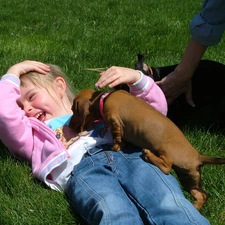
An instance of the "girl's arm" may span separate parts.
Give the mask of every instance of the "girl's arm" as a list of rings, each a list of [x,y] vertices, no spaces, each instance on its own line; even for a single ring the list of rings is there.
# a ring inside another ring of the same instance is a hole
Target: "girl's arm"
[[[34,71],[44,75],[45,74],[50,71],[50,67],[47,65],[43,63],[37,61],[33,61],[27,60],[16,64],[9,68],[9,71],[8,69],[7,74],[12,74],[20,78],[20,75],[22,75],[32,71]]]
[[[0,83],[0,102],[1,106],[0,115],[0,128],[1,126],[0,137],[1,141],[4,143],[15,156],[26,160],[27,161],[31,161],[31,157],[33,148],[33,134],[30,122],[24,111],[18,106],[16,101],[20,96],[20,83],[19,76],[30,71],[36,71],[42,73],[46,73],[48,70],[48,66],[38,62],[32,61],[24,61],[13,66],[8,70],[7,74],[2,77]]]
[[[16,101],[20,96],[20,90],[19,88],[20,82],[19,78],[12,74],[8,74],[3,76],[0,82],[0,102],[1,106],[0,115],[0,125],[1,129],[0,134],[0,138],[1,140],[11,152],[15,156],[19,158],[25,159],[26,161],[30,161],[33,147],[33,143],[32,130],[29,120],[25,115],[24,111],[19,108]]]
[[[136,82],[133,84],[128,84],[128,85],[130,89],[130,93],[142,99],[152,106],[157,110],[162,113],[162,114],[167,115],[168,108],[166,99],[164,94],[157,84],[154,81],[151,77],[145,75],[140,71],[138,72],[141,74],[141,78]]]
[[[146,76],[141,72],[133,69],[121,67],[117,67],[113,66],[107,70],[101,73],[100,72],[100,77],[98,81],[95,85],[100,88],[104,87],[108,85],[111,89],[112,88],[120,84],[128,84],[130,88],[130,93],[136,96],[141,98],[165,115],[167,114],[167,104],[166,99],[162,91],[157,85],[152,78]]]
[[[136,82],[141,78],[141,74],[137,71],[133,69],[129,68],[113,66],[111,67],[105,71],[99,74],[100,78],[99,79],[96,83],[95,86],[101,88],[108,86],[111,88],[112,88],[120,84],[132,84]]]

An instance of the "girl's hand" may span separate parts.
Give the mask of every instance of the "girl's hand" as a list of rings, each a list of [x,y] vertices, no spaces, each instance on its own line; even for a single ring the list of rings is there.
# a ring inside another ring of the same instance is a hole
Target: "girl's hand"
[[[50,67],[47,65],[43,63],[35,61],[31,61],[28,60],[24,61],[14,65],[8,69],[7,74],[12,74],[20,78],[20,76],[29,72],[33,71],[37,72],[41,74],[45,74],[50,71]]]
[[[140,79],[141,75],[140,72],[137,71],[133,69],[123,67],[119,67],[113,66],[111,67],[105,71],[99,74],[100,78],[99,79],[95,85],[97,87],[102,88],[108,85],[111,89],[112,88],[120,84],[132,84],[136,82]]]

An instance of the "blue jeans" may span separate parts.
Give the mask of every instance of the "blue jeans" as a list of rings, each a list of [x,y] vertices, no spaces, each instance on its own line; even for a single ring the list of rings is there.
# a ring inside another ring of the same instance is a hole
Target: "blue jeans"
[[[120,152],[104,151],[100,148],[93,148],[87,153],[79,164],[75,166],[67,185],[66,193],[70,203],[88,224],[97,225],[101,224],[108,225],[129,225],[133,224],[137,225],[141,224],[150,225],[148,224],[167,225],[188,225],[192,224],[199,225],[208,225],[209,223],[193,206],[184,196],[176,179],[171,175],[166,175],[160,171],[157,167],[151,164],[147,163],[142,159],[140,150],[129,149],[129,152],[125,150]]]

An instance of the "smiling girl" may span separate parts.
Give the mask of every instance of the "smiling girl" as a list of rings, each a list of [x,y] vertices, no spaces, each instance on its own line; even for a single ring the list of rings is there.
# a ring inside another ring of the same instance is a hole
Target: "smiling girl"
[[[156,167],[142,160],[140,149],[133,147],[120,152],[111,151],[112,138],[109,131],[102,139],[99,135],[102,130],[96,129],[78,134],[73,133],[68,126],[72,113],[71,108],[74,95],[70,88],[65,76],[57,66],[34,61],[24,61],[13,66],[8,70],[7,74],[2,77],[0,83],[0,102],[2,106],[0,113],[0,139],[16,157],[21,158],[31,163],[34,176],[53,189],[65,192],[72,207],[80,214],[87,224],[109,224],[113,225],[140,224],[181,224],[194,224],[205,225],[209,223],[193,206],[184,196],[178,183],[172,175],[165,175]],[[144,76],[141,72],[121,67],[112,67],[100,74],[100,78],[95,86],[101,87],[108,86],[113,87],[121,83],[128,83],[131,93],[143,99],[160,111],[165,114],[167,110],[166,100],[162,92],[151,78]]]

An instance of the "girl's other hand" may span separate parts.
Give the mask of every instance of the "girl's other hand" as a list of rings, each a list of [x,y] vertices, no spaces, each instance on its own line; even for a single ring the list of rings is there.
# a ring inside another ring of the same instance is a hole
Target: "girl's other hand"
[[[33,71],[37,72],[41,74],[45,74],[50,71],[50,67],[47,65],[43,63],[36,61],[31,61],[27,60],[22,62],[21,62],[14,65],[8,69],[7,74],[12,74],[20,78],[20,76],[29,72]]]
[[[96,83],[95,86],[101,88],[102,88],[108,85],[110,89],[120,84],[132,84],[138,81],[141,77],[141,73],[133,69],[123,67],[119,67],[113,66],[111,67],[105,71],[99,74],[100,78],[99,79]]]

